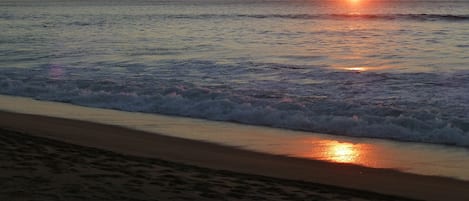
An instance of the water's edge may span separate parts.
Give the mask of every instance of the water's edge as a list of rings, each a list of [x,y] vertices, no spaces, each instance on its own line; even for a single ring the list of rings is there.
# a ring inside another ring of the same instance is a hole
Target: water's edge
[[[377,139],[357,138],[271,128],[266,127],[243,125],[232,123],[160,115],[137,113],[95,108],[90,108],[62,103],[39,101],[27,98],[0,95],[0,110],[21,113],[48,116],[114,125],[155,133],[237,147],[243,149],[267,153],[335,162],[349,163],[376,168],[387,168],[417,174],[441,176],[469,180],[469,175],[466,171],[469,167],[469,149],[417,143],[406,143]],[[345,151],[336,149],[344,149],[352,152],[341,155]],[[339,153],[333,153],[335,149]]]

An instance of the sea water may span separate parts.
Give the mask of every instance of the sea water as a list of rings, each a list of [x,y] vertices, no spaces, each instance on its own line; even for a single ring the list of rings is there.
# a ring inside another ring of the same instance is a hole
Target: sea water
[[[469,1],[363,0],[358,1],[338,0],[177,0],[63,1],[57,0],[35,1],[14,1],[2,0],[0,6],[0,93],[93,107],[190,117],[349,136],[391,139],[396,140],[469,147]]]

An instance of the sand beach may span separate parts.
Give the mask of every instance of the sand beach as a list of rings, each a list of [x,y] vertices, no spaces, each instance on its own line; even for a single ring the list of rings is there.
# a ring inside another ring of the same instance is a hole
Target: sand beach
[[[115,126],[87,122],[34,115],[0,112],[2,140],[2,196],[9,200],[43,200],[47,198],[53,200],[82,200],[90,198],[97,200],[115,199],[130,200],[405,200],[409,199],[424,200],[469,200],[469,182],[446,178],[408,174],[392,170],[376,169],[344,164],[339,164],[252,152],[215,144],[148,133]]]

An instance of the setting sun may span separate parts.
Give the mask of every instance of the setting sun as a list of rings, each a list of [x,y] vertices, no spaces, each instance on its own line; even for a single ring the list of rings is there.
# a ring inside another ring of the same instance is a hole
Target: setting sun
[[[355,4],[360,2],[362,0],[348,0],[348,2],[353,3]]]

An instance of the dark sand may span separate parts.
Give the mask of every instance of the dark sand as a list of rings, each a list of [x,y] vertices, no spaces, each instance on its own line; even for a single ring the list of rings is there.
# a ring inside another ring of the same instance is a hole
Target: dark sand
[[[469,200],[469,182],[445,178],[413,175],[390,170],[384,170],[263,154],[207,143],[141,132],[114,126],[39,116],[0,112],[0,164],[0,200],[168,200],[407,200],[403,197],[426,200]]]
[[[243,174],[227,171],[215,170],[154,159],[122,155],[112,152],[70,144],[11,131],[0,130],[0,156],[2,163],[0,167],[0,200],[137,200],[358,200],[407,200],[402,198],[305,182],[277,179],[267,177]]]

